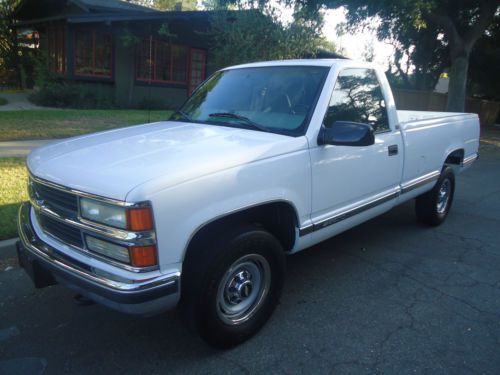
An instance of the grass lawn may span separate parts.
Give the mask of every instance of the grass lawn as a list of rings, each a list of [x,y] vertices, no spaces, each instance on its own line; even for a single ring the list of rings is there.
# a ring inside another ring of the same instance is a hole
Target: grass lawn
[[[14,111],[0,111],[0,141],[31,139],[40,139],[61,138],[121,127],[126,126],[140,124],[148,122],[148,110],[84,110],[62,109],[60,110],[36,110]],[[150,111],[149,118],[150,122],[158,121],[167,119],[170,115],[171,111],[165,110]]]
[[[7,99],[6,99],[2,97],[0,97],[0,106],[4,105],[8,103]]]
[[[12,238],[17,236],[17,212],[21,202],[28,200],[27,187],[27,172],[25,166],[25,158],[0,158],[0,240]]]

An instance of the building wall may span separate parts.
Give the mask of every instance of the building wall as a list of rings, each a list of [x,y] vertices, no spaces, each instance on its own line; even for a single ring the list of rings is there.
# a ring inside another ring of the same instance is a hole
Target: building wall
[[[81,86],[102,96],[109,97],[119,106],[123,108],[166,108],[170,109],[179,107],[185,100],[188,94],[188,86],[180,84],[162,84],[137,81],[135,72],[136,46],[124,44],[123,39],[127,25],[113,24],[108,25],[102,23],[81,25],[65,24],[66,32],[66,74],[60,77],[68,81]],[[111,78],[95,77],[83,77],[75,75],[75,31],[83,28],[88,29],[89,32],[98,30],[108,32],[113,35],[112,72]],[[173,38],[173,43],[207,50],[208,43],[205,37],[194,32],[186,32],[186,27],[184,23],[181,28],[173,28],[176,34]],[[155,31],[161,24],[146,27],[144,23],[136,24],[132,30],[135,35],[152,35],[156,38],[160,38]],[[47,41],[45,33],[41,31],[41,48],[47,52]]]

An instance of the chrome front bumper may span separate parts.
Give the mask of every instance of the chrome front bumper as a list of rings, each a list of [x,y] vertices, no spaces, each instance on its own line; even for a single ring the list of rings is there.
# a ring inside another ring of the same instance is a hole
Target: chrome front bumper
[[[136,274],[134,279],[125,279],[123,275],[117,276],[107,272],[102,272],[87,264],[72,258],[55,247],[43,241],[36,233],[31,218],[31,204],[27,202],[20,207],[18,219],[18,229],[20,240],[18,248],[18,254],[21,266],[29,263],[30,267],[34,267],[41,270],[43,274],[51,276],[57,282],[66,285],[81,294],[99,303],[120,311],[126,313],[141,315],[151,315],[162,312],[175,307],[180,297],[180,273],[164,275],[157,273],[152,276],[145,274]]]

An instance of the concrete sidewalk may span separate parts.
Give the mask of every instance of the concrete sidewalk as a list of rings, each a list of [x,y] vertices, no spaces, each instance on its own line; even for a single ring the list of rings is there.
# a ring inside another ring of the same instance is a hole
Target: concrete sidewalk
[[[8,102],[6,105],[0,106],[0,111],[6,111],[29,110],[34,110],[38,109],[43,110],[50,110],[55,108],[37,106],[28,100],[28,96],[30,93],[30,91],[18,92],[13,93],[11,92],[4,92],[0,91],[0,97],[6,98]]]
[[[0,142],[0,158],[11,157],[24,157],[28,155],[33,149],[40,147],[56,140],[52,139],[46,140],[37,140],[15,141],[10,141]]]

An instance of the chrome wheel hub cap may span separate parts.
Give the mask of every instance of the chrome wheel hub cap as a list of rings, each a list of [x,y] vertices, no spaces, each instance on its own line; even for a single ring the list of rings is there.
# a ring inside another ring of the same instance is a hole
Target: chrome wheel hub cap
[[[451,183],[449,179],[445,179],[442,184],[438,193],[437,206],[437,213],[442,214],[446,211],[448,204],[451,192]]]
[[[269,264],[265,258],[257,254],[251,254],[243,257],[234,262],[222,278],[218,288],[217,299],[217,311],[218,315],[224,323],[231,325],[236,325],[244,322],[254,315],[265,299],[269,290],[271,273]]]
[[[235,277],[230,281],[228,286],[224,290],[226,300],[231,304],[236,305],[240,303],[251,295],[253,289],[252,274],[246,270],[243,270],[235,275]]]

